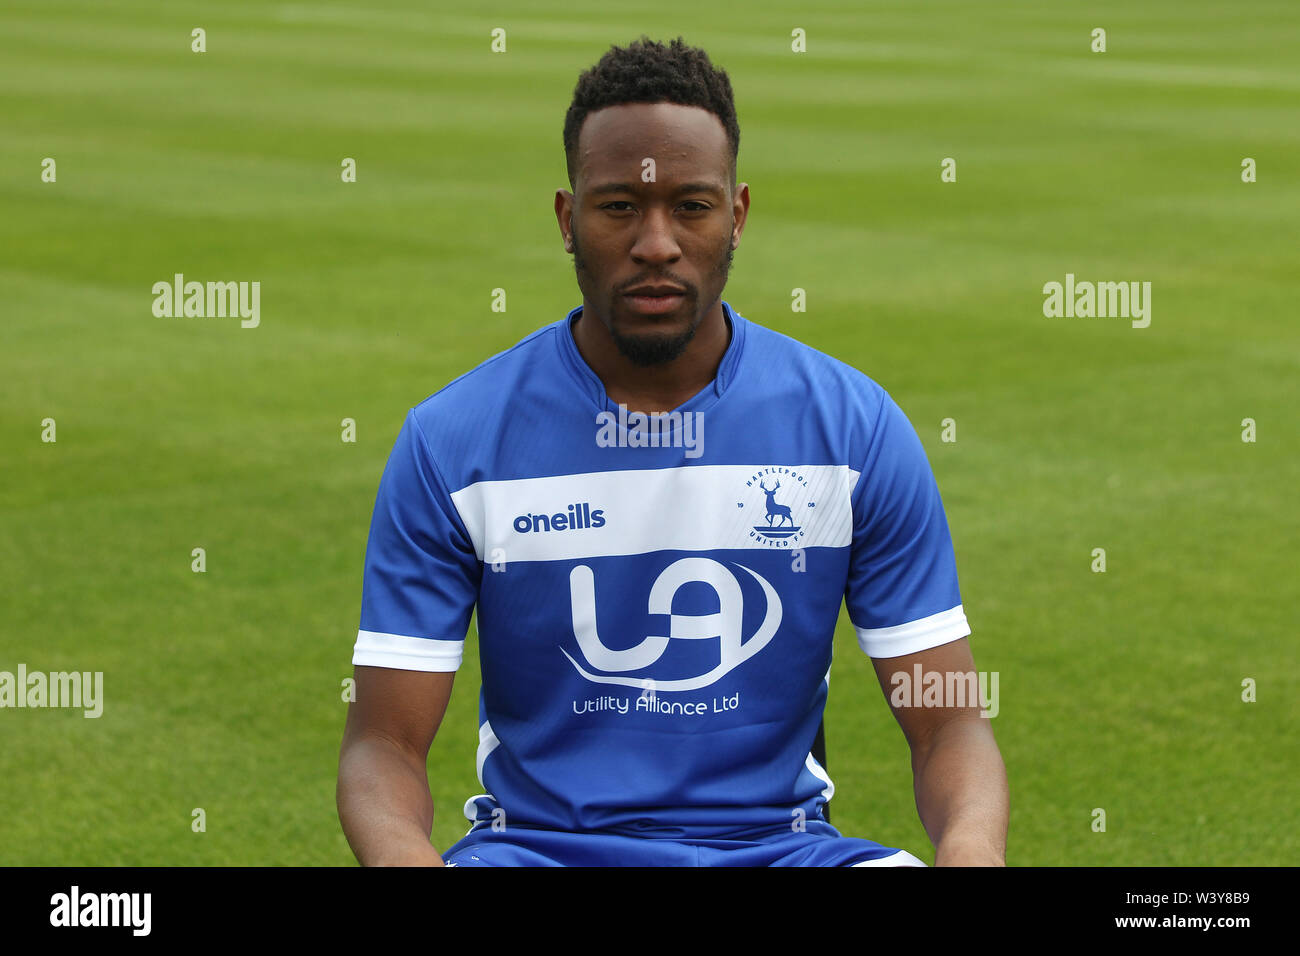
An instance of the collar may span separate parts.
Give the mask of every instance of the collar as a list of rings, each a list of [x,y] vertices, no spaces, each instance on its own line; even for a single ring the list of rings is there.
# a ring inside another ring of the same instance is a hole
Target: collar
[[[673,411],[703,411],[720,399],[739,371],[748,322],[723,299],[724,317],[731,331],[730,340],[713,381]],[[572,326],[583,310],[581,305],[567,314],[557,325],[557,339],[563,361],[589,399],[601,410],[617,411],[617,406],[610,400],[600,379],[583,358],[573,337]]]

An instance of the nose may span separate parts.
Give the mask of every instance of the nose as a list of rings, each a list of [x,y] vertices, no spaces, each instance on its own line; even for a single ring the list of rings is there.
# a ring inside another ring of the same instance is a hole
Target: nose
[[[651,205],[642,216],[635,243],[631,251],[634,260],[644,263],[664,263],[676,261],[681,255],[681,250],[675,239],[671,212],[657,205]]]

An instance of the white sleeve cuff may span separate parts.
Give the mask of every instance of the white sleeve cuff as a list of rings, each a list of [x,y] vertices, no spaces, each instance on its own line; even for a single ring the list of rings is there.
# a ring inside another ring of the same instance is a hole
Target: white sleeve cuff
[[[352,663],[358,665],[430,672],[449,672],[458,670],[462,662],[464,640],[447,640],[423,638],[360,630],[356,641]]]
[[[948,610],[906,623],[890,627],[870,629],[855,627],[859,645],[866,654],[873,658],[890,658],[911,654],[960,639],[971,634],[962,604]]]

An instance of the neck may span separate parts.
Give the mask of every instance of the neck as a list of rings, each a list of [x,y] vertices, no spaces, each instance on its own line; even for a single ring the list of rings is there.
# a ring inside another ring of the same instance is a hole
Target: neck
[[[644,367],[631,362],[618,349],[607,327],[591,313],[590,304],[584,297],[583,310],[572,327],[572,334],[580,354],[602,382],[610,400],[633,411],[648,413],[671,411],[690,399],[713,381],[732,336],[720,299],[706,313],[687,348],[673,361],[657,366]]]

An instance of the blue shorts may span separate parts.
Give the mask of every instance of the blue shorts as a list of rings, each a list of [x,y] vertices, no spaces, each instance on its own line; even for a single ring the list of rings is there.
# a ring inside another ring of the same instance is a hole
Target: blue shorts
[[[673,839],[640,837],[600,832],[579,833],[516,825],[495,832],[489,825],[474,829],[442,854],[448,866],[628,866],[651,867],[674,866],[926,866],[908,851],[886,847],[865,839],[844,837],[827,822],[807,821],[805,831],[793,832],[789,826],[741,839]]]

